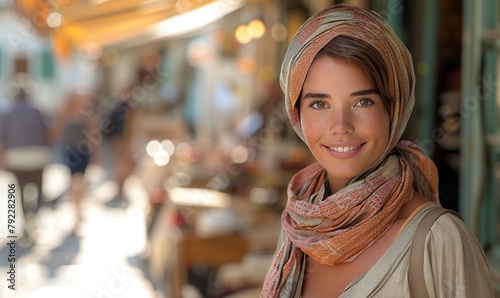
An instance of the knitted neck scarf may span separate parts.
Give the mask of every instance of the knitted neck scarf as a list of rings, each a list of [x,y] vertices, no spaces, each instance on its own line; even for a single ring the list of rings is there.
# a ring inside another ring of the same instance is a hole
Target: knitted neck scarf
[[[390,111],[391,122],[389,142],[384,152],[370,168],[350,181],[347,185],[333,195],[328,195],[326,170],[316,163],[298,172],[291,180],[288,187],[288,201],[282,216],[282,223],[286,238],[280,243],[264,283],[261,297],[293,297],[297,288],[305,254],[320,264],[333,266],[340,263],[352,261],[385,234],[398,216],[401,207],[412,199],[414,190],[439,204],[437,170],[434,164],[418,146],[408,141],[400,141],[414,106],[414,73],[410,54],[404,45],[391,29],[389,24],[375,12],[348,5],[336,5],[319,12],[307,20],[299,29],[290,44],[282,65],[280,82],[285,95],[287,111],[294,130],[304,140],[296,105],[304,80],[316,54],[332,39],[340,35],[358,38],[370,44],[381,54],[388,69],[389,91],[395,98]]]

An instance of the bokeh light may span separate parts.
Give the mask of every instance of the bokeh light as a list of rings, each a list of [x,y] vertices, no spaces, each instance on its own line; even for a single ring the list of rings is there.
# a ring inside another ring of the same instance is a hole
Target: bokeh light
[[[238,26],[235,32],[235,36],[238,42],[244,44],[249,43],[252,39],[248,26],[244,24],[242,24]]]
[[[280,23],[276,23],[278,24],[274,24],[271,29],[271,35],[275,41],[285,41],[288,35],[288,31],[285,25],[284,25]]]
[[[235,146],[231,151],[231,159],[233,162],[241,164],[247,161],[249,156],[249,153],[247,148],[243,146]]]
[[[148,143],[146,147],[146,152],[147,152],[149,156],[154,157],[155,153],[161,149],[161,145],[159,141],[157,140],[153,140],[149,142]]]
[[[252,38],[256,39],[261,38],[264,34],[266,30],[265,25],[260,19],[255,19],[251,21],[250,21],[248,25],[248,31],[249,31]]]
[[[60,26],[62,22],[62,18],[60,13],[55,12],[51,12],[47,18],[47,25],[52,28],[56,28]]]
[[[156,165],[160,166],[164,166],[168,164],[170,160],[170,158],[169,154],[162,149],[158,151],[157,151],[154,156],[153,159]]]
[[[252,74],[256,72],[257,68],[257,64],[256,60],[252,57],[239,57],[237,60],[237,67],[241,73],[248,74]]]
[[[175,151],[175,147],[172,141],[168,140],[163,140],[165,141],[162,141],[160,145],[161,145],[162,149],[166,152],[168,153],[166,154],[172,155]]]

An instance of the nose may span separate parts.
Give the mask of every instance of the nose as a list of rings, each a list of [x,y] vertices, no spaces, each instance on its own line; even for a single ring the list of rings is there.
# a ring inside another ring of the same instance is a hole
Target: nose
[[[336,135],[340,135],[349,134],[354,131],[353,116],[349,108],[350,107],[343,107],[337,110],[333,114],[332,120],[330,128],[330,133]]]

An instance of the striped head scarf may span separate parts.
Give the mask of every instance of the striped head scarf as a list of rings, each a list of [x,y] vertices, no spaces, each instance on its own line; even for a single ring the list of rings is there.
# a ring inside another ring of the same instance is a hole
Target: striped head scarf
[[[292,126],[300,138],[305,141],[300,122],[297,104],[307,73],[317,53],[335,37],[344,36],[359,39],[371,45],[382,57],[388,71],[388,90],[394,99],[390,107],[390,138],[384,152],[370,168],[350,181],[346,186],[334,194],[328,194],[325,184],[327,177],[326,170],[317,162],[298,172],[291,180],[288,187],[288,202],[281,216],[285,239],[281,239],[265,280],[261,297],[295,297],[305,255],[324,265],[333,265],[345,262],[350,262],[384,235],[397,217],[402,206],[412,199],[414,190],[439,204],[437,169],[420,147],[408,141],[400,140],[404,132],[414,105],[414,92],[415,78],[411,54],[386,21],[375,12],[350,5],[340,4],[325,9],[312,16],[301,26],[291,42],[285,55],[281,71],[280,84],[285,96],[287,112]]]

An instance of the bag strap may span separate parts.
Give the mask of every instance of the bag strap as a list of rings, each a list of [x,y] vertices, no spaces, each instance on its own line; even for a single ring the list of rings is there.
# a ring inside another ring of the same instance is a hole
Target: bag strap
[[[429,297],[425,283],[424,276],[424,259],[425,241],[426,237],[429,232],[431,227],[438,217],[445,213],[452,213],[461,218],[459,214],[452,210],[441,207],[436,207],[425,214],[418,226],[412,240],[410,250],[410,257],[408,273],[408,277],[411,296],[413,298],[427,298]]]

